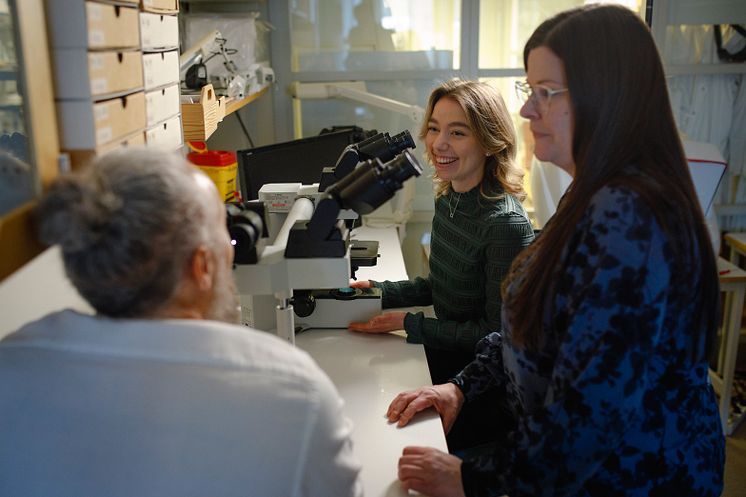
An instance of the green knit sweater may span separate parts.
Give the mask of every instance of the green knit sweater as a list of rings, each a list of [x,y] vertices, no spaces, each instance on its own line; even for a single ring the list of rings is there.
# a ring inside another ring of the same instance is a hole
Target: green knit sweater
[[[489,333],[500,330],[501,295],[500,290],[501,283],[516,255],[533,241],[534,233],[521,202],[508,193],[495,201],[482,197],[478,186],[468,192],[441,196],[436,200],[431,239],[430,273],[428,278],[417,278],[413,281],[386,282],[373,282],[383,290],[383,308],[433,305],[437,319],[426,318],[422,312],[407,314],[404,321],[408,343],[424,343],[428,347],[444,350],[455,350],[472,353],[477,342]]]

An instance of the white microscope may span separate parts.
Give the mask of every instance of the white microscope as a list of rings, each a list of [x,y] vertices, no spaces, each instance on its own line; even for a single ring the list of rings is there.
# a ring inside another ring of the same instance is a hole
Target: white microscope
[[[303,197],[309,198],[316,202],[330,186],[348,176],[363,161],[373,159],[380,159],[383,163],[391,160],[406,149],[417,148],[410,132],[406,130],[392,137],[387,133],[378,133],[360,142],[348,145],[342,152],[333,166],[323,168],[319,182],[308,185],[300,183],[269,183],[261,186],[258,192],[258,198],[267,205],[269,238],[271,242],[275,239],[296,199]],[[358,218],[358,214],[350,209],[340,211],[339,218],[351,220]]]
[[[313,314],[316,303],[327,308],[319,313],[341,316],[339,309],[352,307],[347,300],[376,301],[375,296],[351,295],[347,288],[350,277],[351,248],[349,231],[339,214],[344,210],[350,210],[360,215],[368,214],[390,199],[407,179],[421,174],[423,168],[408,151],[403,150],[385,163],[379,156],[362,161],[348,173],[321,192],[316,188],[313,198],[298,196],[294,201],[280,229],[269,245],[262,247],[261,241],[264,230],[259,215],[240,205],[229,206],[229,230],[235,251],[234,274],[242,304],[247,297],[260,296],[273,296],[277,304],[275,308],[276,329],[279,336],[294,344],[295,324],[293,293],[294,289],[329,289],[324,297],[323,290],[316,290],[304,295],[299,305],[303,313]],[[343,304],[332,309],[327,306],[333,301]],[[322,319],[316,326],[321,327],[326,320]],[[381,153],[386,158],[391,153]],[[380,295],[377,301],[380,309]]]

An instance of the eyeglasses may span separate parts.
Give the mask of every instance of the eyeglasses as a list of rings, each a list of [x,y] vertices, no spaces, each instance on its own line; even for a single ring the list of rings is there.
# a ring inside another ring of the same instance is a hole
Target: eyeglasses
[[[515,86],[516,94],[521,102],[525,104],[530,100],[534,103],[540,112],[546,112],[549,108],[550,102],[553,95],[569,91],[568,88],[553,89],[543,85],[531,85],[524,81],[516,81]]]

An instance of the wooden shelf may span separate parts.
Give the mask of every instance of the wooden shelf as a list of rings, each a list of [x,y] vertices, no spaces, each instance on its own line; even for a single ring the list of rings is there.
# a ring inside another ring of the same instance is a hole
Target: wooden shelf
[[[676,64],[666,65],[664,69],[667,76],[688,75],[693,75],[732,74],[741,74],[746,73],[746,63],[717,63],[707,64],[701,63],[699,64]]]
[[[238,110],[252,102],[262,96],[268,92],[269,87],[267,86],[257,92],[247,96],[240,100],[230,99],[226,101],[226,116]]]
[[[225,97],[216,97],[211,85],[207,85],[202,90],[199,103],[182,103],[181,107],[182,113],[182,126],[185,141],[203,141],[208,139],[216,129],[225,116],[237,111],[267,93],[268,87],[241,99],[229,99]]]

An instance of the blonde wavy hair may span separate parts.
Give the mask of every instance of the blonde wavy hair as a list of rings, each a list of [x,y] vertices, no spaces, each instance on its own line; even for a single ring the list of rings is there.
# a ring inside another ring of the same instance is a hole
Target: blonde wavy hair
[[[430,95],[419,137],[424,142],[428,132],[429,122],[436,104],[441,98],[450,98],[457,102],[465,112],[470,127],[477,141],[487,154],[484,174],[480,188],[481,194],[488,198],[497,198],[505,192],[512,194],[521,201],[525,199],[526,193],[523,187],[524,171],[515,163],[517,138],[514,126],[503,99],[497,90],[485,83],[458,79],[454,79],[443,83],[434,89]],[[450,193],[452,184],[433,175],[435,198]],[[428,160],[433,161],[428,152]]]

